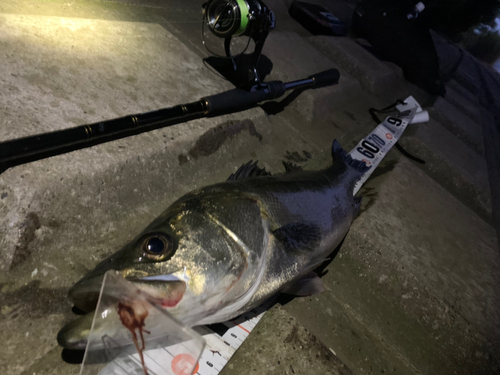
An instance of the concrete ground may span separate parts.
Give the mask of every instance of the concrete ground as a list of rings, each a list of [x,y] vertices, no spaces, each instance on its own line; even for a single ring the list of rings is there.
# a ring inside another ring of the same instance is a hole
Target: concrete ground
[[[175,199],[194,188],[226,179],[238,166],[252,158],[271,171],[282,171],[281,160],[289,160],[311,169],[329,166],[331,141],[336,137],[347,150],[374,127],[367,108],[384,106],[412,94],[426,107],[434,100],[404,80],[398,67],[378,60],[352,38],[314,37],[287,15],[288,0],[266,1],[279,19],[265,46],[264,53],[274,64],[268,79],[293,80],[333,67],[342,72],[339,86],[304,92],[279,114],[269,116],[260,108],[221,117],[198,120],[12,168],[0,174],[0,305],[1,339],[0,366],[1,374],[77,374],[80,366],[64,361],[55,339],[59,329],[74,316],[66,296],[68,288],[102,258],[121,247]],[[430,123],[410,126],[400,142],[409,151],[427,161],[424,165],[412,162],[393,149],[360,192],[365,196],[361,212],[323,278],[326,291],[317,296],[287,300],[267,314],[258,327],[224,370],[224,374],[262,373],[331,374],[492,374],[500,372],[500,297],[496,291],[500,282],[500,264],[492,205],[491,162],[485,148],[482,112],[473,79],[467,79],[467,66],[462,66],[448,87],[448,96],[433,103]],[[200,43],[201,1],[119,0],[115,1],[3,0],[0,4],[0,141],[190,102],[232,87],[205,66],[200,58],[208,56]],[[354,6],[353,1],[324,1],[319,2],[348,22]]]

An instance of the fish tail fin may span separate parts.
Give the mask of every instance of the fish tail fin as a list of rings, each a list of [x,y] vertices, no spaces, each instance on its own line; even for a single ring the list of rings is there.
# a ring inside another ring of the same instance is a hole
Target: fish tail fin
[[[354,172],[357,176],[357,178],[361,177],[361,176],[372,167],[367,166],[365,162],[358,160],[353,159],[342,147],[335,138],[332,145],[332,156],[334,160],[340,160],[343,164],[347,166],[350,171]]]
[[[332,166],[332,170],[336,170],[335,164],[339,165],[339,162],[342,166],[342,167],[347,169],[347,173],[346,177],[348,186],[348,190],[353,190],[356,183],[371,167],[366,165],[364,161],[357,160],[352,158],[341,146],[337,140],[334,140],[332,146],[332,154],[334,161],[334,165]],[[356,203],[357,207],[356,208],[357,212],[359,212],[359,207],[360,201]]]

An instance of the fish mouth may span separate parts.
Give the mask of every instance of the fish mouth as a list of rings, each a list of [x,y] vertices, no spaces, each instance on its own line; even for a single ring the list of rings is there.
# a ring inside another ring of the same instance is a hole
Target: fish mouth
[[[165,308],[171,308],[176,306],[184,296],[187,288],[187,283],[176,276],[172,275],[161,275],[159,276],[133,277],[125,277],[126,280],[133,283],[136,287],[147,294],[150,301],[159,305]],[[101,292],[104,276],[96,276],[98,277],[86,278],[81,280],[74,285],[69,291],[69,298],[77,309],[87,313],[95,310],[97,306]],[[109,288],[104,291],[108,296],[113,296],[113,294],[122,295],[121,291],[113,290]]]
[[[116,301],[120,301],[126,294],[122,288],[102,288],[103,276],[86,279],[82,279],[71,288],[69,294],[70,298],[76,307],[81,310],[88,313],[66,324],[59,332],[57,338],[58,344],[67,349],[80,350],[85,349],[88,341],[94,318],[93,312],[96,308],[101,294],[101,288],[108,298],[109,297]],[[137,278],[125,278],[130,281],[140,290],[146,294],[147,301],[165,309],[175,307],[182,299],[187,289],[187,282],[171,275]]]
[[[68,293],[70,301],[72,301],[75,307],[82,311],[87,313],[93,311],[97,306],[101,290],[104,277],[102,276],[87,279],[83,279],[78,282],[70,289]]]
[[[94,313],[90,313],[83,316],[81,316],[65,325],[58,333],[57,337],[57,341],[59,345],[67,349],[74,350],[85,350],[87,345],[88,340],[92,326],[92,324],[94,317]]]
[[[173,308],[181,301],[185,294],[187,289],[187,282],[178,278],[177,276],[171,275],[164,275],[160,276],[144,277],[138,280],[132,280],[139,289],[148,295],[148,300],[164,308]]]

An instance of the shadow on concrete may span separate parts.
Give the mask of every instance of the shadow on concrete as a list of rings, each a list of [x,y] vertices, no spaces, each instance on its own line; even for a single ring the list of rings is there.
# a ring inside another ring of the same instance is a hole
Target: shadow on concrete
[[[63,349],[61,352],[61,356],[62,360],[69,364],[73,364],[78,365],[83,363],[84,358],[85,350],[81,350]],[[101,364],[105,364],[110,362],[110,353],[109,349],[104,349],[100,350],[92,351],[92,355],[86,359],[86,365]],[[119,348],[120,352],[127,350],[128,346],[126,346]]]
[[[41,287],[41,280],[34,280],[15,290],[0,293],[0,306],[5,307],[14,307],[8,313],[4,314],[3,318],[13,319],[29,317],[32,318],[38,318],[46,315],[55,314],[61,314],[65,312],[67,308],[66,302],[67,300],[67,288],[47,288]],[[7,284],[0,284],[1,290]]]
[[[221,76],[231,82],[236,88],[249,89],[254,85],[253,78],[254,80],[253,67],[255,57],[252,52],[251,54],[241,54],[231,58],[227,57],[222,57],[212,56],[202,59],[206,66],[207,64],[217,71]],[[261,82],[264,82],[266,76],[270,74],[273,67],[273,63],[268,57],[261,53],[256,68],[257,72]]]
[[[61,357],[64,362],[71,364],[81,364],[83,361],[85,350],[77,350],[63,349],[61,353]]]
[[[389,160],[381,162],[383,163],[378,166],[368,179],[360,190],[360,194],[363,198],[362,205],[360,210],[360,214],[361,214],[371,208],[375,203],[377,199],[378,195],[378,189],[374,187],[369,187],[369,182],[392,171],[397,165],[397,160]]]
[[[293,91],[282,100],[280,101],[271,101],[263,103],[259,107],[265,111],[267,115],[276,115],[284,111],[284,109],[296,99],[300,94],[307,89],[297,89]]]
[[[73,306],[71,311],[75,314],[78,315],[87,315],[85,314],[89,313],[82,310],[75,306]]]

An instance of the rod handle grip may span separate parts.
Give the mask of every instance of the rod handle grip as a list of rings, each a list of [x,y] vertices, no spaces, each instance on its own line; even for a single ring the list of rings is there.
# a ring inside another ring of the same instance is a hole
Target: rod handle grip
[[[333,68],[310,76],[308,77],[314,80],[313,87],[316,88],[324,87],[329,86],[336,84],[338,84],[340,76],[340,74],[338,70]]]
[[[278,80],[261,85],[260,87],[257,86],[250,91],[248,91],[241,89],[235,89],[200,99],[208,104],[208,115],[211,116],[240,111],[251,108],[255,106],[262,101],[269,100],[282,96],[285,91],[284,84]]]

